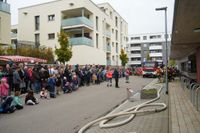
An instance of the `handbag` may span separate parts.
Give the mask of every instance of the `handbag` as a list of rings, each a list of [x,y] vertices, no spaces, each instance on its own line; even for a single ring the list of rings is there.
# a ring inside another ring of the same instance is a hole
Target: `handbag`
[[[20,88],[25,88],[26,86],[24,81],[20,82]]]

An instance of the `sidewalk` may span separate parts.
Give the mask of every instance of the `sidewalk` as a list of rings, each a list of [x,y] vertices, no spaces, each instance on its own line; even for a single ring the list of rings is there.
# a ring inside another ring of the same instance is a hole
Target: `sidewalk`
[[[174,81],[176,82],[171,82],[169,85],[170,104],[170,115],[171,121],[170,119],[171,127],[171,133],[200,133],[200,113],[196,111],[196,110],[190,101],[190,100],[187,94],[187,91],[182,89],[179,81]]]
[[[94,125],[88,129],[85,133],[168,133],[168,128],[169,130],[168,123],[169,123],[168,118],[169,115],[168,108],[166,110],[159,112],[147,114],[140,114],[136,115],[134,119],[128,123],[122,126],[117,127],[113,128],[104,128],[100,129],[98,124]],[[126,109],[145,102],[148,100],[141,100],[137,94],[134,98],[134,102],[131,102],[127,101],[122,104],[118,107],[113,110],[110,114],[116,113]],[[167,104],[168,107],[168,96],[164,94],[164,90],[162,93],[161,91],[161,98],[155,102],[158,103],[163,102]],[[128,116],[122,116],[112,120],[112,122],[121,121],[119,120],[124,120],[124,118],[128,118]],[[154,108],[156,107],[146,107],[143,109],[147,109]],[[158,80],[155,80],[151,83],[156,83],[154,82]],[[148,84],[147,88],[149,87],[151,88]]]

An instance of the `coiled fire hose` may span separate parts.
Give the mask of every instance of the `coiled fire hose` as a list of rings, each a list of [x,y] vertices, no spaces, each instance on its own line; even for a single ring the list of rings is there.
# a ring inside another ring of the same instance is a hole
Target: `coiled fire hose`
[[[91,122],[90,122],[83,127],[77,132],[80,133],[84,133],[87,129],[93,125],[98,122],[100,122],[99,125],[100,128],[108,128],[120,126],[125,124],[131,121],[136,115],[136,114],[143,113],[147,113],[160,112],[166,109],[167,107],[168,106],[164,103],[151,103],[157,101],[159,98],[160,100],[160,93],[163,87],[164,86],[157,84],[153,84],[159,86],[159,90],[157,92],[157,97],[153,99],[138,105],[132,107],[118,113],[114,114],[110,114],[106,116],[99,118]],[[129,118],[128,118],[124,120],[119,122],[106,124],[109,120],[110,121],[115,118],[121,116],[128,116],[126,115],[130,115]],[[139,110],[142,108],[146,107],[148,106],[160,106],[159,108],[149,109],[143,110]]]

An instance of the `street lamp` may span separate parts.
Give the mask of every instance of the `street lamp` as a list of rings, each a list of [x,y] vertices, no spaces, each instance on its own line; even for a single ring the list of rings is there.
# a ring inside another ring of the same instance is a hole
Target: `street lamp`
[[[159,11],[165,11],[165,40],[166,46],[165,44],[166,48],[166,69],[165,78],[165,82],[166,94],[168,94],[168,53],[167,40],[167,36],[168,38],[167,34],[168,36],[167,31],[167,7],[163,7],[161,8],[157,8],[154,10]]]

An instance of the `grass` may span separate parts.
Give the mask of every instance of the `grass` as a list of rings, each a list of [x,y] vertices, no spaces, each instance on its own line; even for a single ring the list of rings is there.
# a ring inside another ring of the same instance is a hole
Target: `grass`
[[[157,94],[157,89],[153,88],[154,89],[145,89],[141,91],[145,94]]]

